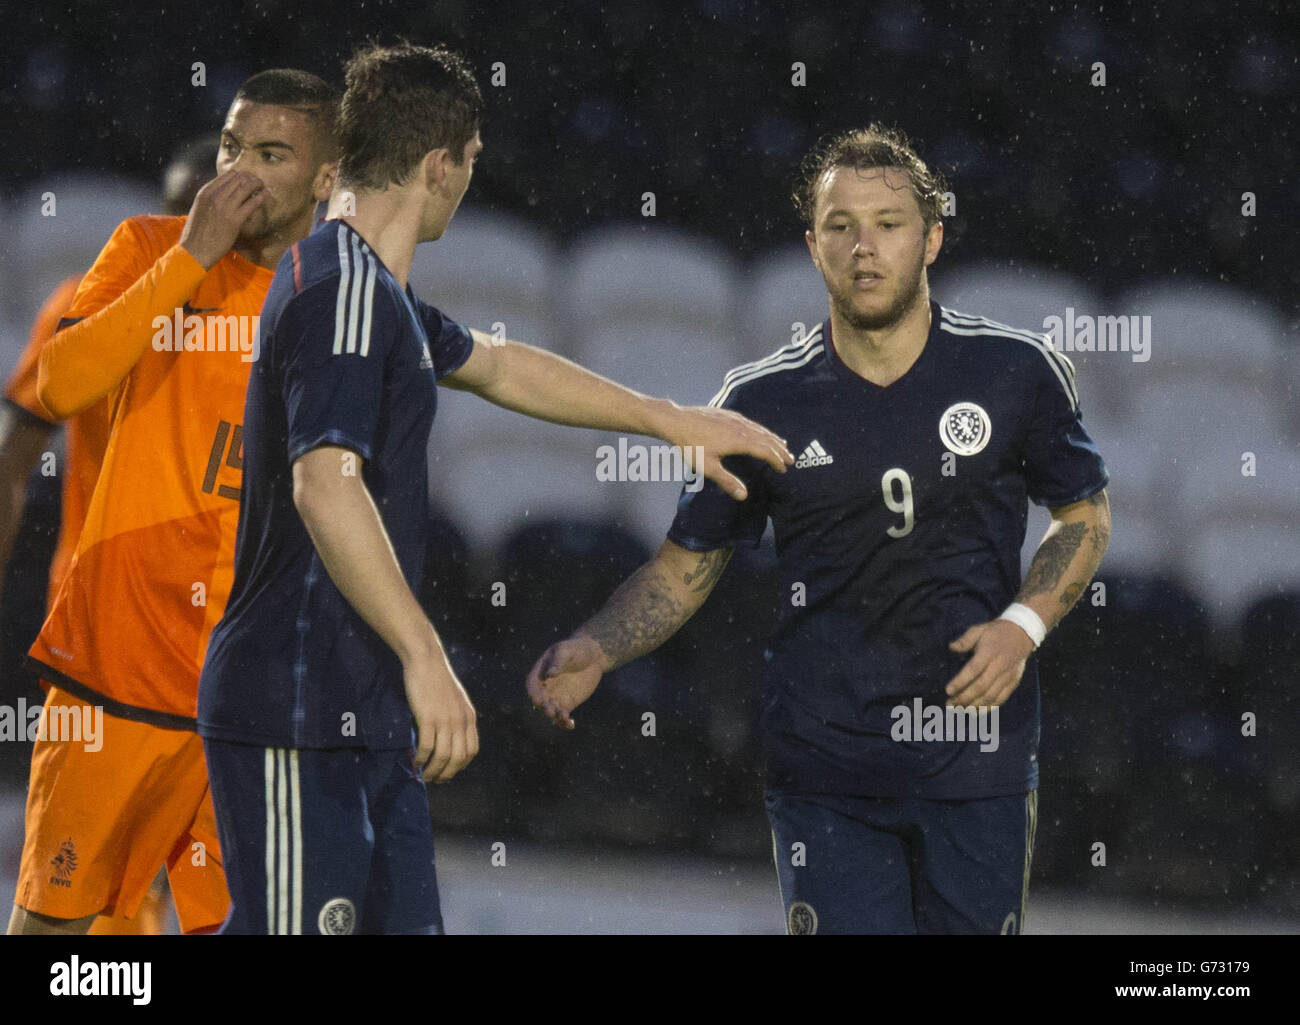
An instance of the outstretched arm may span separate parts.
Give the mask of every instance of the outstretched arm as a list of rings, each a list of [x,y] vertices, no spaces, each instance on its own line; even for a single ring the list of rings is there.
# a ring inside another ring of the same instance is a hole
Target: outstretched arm
[[[472,331],[476,345],[468,360],[458,369],[442,378],[441,384],[457,389],[471,391],[501,407],[557,424],[654,436],[682,448],[689,458],[697,446],[703,450],[703,467],[692,467],[740,501],[748,495],[743,483],[720,464],[723,457],[739,454],[759,458],[782,474],[794,460],[784,441],[769,430],[732,411],[710,407],[683,407],[665,399],[652,398],[627,388],[544,349],[509,340],[497,342],[480,331]]]
[[[652,651],[671,638],[708,598],[732,555],[731,548],[696,553],[666,540],[653,559],[622,583],[603,607],[569,638],[550,647],[534,665],[526,685],[534,705],[563,727],[573,729],[572,710],[592,695],[604,673]]]
[[[1105,489],[1082,501],[1050,509],[1052,522],[1035,554],[1015,601],[1035,611],[1048,631],[1055,627],[1073,606],[1097,570],[1109,540],[1111,524],[1108,500]],[[946,687],[949,704],[965,706],[998,706],[1007,700],[1018,686],[1029,654],[1034,650],[1034,642],[1020,626],[1002,618],[974,625],[949,646],[956,652],[974,652],[968,662]]]

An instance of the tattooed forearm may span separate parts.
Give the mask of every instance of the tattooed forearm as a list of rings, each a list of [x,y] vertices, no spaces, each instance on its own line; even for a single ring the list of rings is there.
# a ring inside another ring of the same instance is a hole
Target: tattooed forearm
[[[1098,568],[1109,541],[1111,525],[1108,498],[1105,489],[1077,503],[1052,509],[1053,526],[1035,554],[1016,599],[1020,603],[1032,606],[1050,631],[1077,602]]]
[[[1079,580],[1068,585],[1062,593],[1060,597],[1060,603],[1064,612],[1073,607],[1084,588],[1085,584]]]
[[[1018,601],[1042,594],[1050,594],[1057,590],[1084,540],[1089,526],[1081,521],[1063,524],[1060,530],[1045,540],[1037,550],[1019,593]]]
[[[1057,520],[1053,531],[1043,542],[1036,553],[1017,598],[1022,604],[1035,597],[1040,599],[1039,609],[1049,629],[1074,606],[1099,566],[1109,541],[1110,520],[1108,499],[1104,490],[1078,504],[1079,508],[1087,507],[1084,519]],[[1055,612],[1043,600],[1050,601],[1052,595],[1056,595]]]
[[[694,613],[708,596],[730,558],[731,549],[720,549],[697,554],[684,552],[669,560],[657,558],[641,568],[618,588],[597,614],[580,630],[597,642],[614,668],[654,650],[670,638]]]
[[[695,592],[702,592],[706,594],[710,591],[727,565],[732,554],[732,549],[718,549],[704,553],[694,568],[683,574],[683,582]]]
[[[640,569],[620,586],[596,615],[582,627],[582,631],[594,639],[611,661],[610,669],[615,668],[655,649],[672,635],[690,615],[672,593],[671,585],[658,566],[651,562]]]

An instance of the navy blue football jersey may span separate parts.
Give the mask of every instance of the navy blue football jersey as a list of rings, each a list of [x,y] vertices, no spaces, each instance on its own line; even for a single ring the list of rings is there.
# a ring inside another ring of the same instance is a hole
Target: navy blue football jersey
[[[946,704],[943,688],[969,658],[947,647],[971,625],[996,618],[1017,594],[1029,499],[1052,508],[1079,501],[1103,489],[1109,479],[1098,450],[1083,428],[1072,364],[1041,336],[931,305],[932,327],[917,361],[898,381],[881,388],[856,374],[835,354],[829,321],[765,359],[731,370],[711,404],[739,412],[785,437],[797,461],[784,475],[747,456],[727,460],[749,489],[747,500],[737,503],[709,481],[698,493],[684,492],[668,538],[695,552],[757,543],[772,520],[785,611],[769,649],[762,718],[769,792],[962,799],[1023,793],[1037,786],[1039,699],[1036,660],[1030,657],[1020,686],[998,711],[996,749],[974,740],[939,742],[899,726],[902,708],[919,711]]]
[[[292,465],[299,457],[321,445],[341,446],[358,455],[354,465],[374,499],[408,585],[419,586],[427,539],[427,445],[436,409],[436,379],[463,366],[474,346],[469,332],[401,287],[360,235],[342,221],[327,221],[287,252],[277,268],[262,311],[260,351],[250,374],[243,424],[243,494],[238,526],[232,592],[223,616],[212,632],[200,681],[198,720],[202,736],[222,740],[299,748],[360,747],[396,749],[411,746],[414,732],[398,657],[342,596],[327,573],[293,502]]]

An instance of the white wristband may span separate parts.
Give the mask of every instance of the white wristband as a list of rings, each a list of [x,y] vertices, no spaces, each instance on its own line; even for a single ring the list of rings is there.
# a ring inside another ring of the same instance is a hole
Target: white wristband
[[[1046,626],[1036,612],[1027,606],[1019,603],[1013,603],[997,618],[1011,622],[1022,628],[1032,641],[1035,650],[1040,646],[1046,635],[1047,631]]]

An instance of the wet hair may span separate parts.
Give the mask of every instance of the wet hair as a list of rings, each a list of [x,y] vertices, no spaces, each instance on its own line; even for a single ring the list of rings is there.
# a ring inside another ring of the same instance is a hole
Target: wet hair
[[[874,123],[863,129],[854,129],[823,138],[803,160],[792,198],[797,212],[809,230],[815,230],[816,202],[831,171],[839,167],[850,167],[859,172],[875,169],[896,168],[907,175],[910,187],[920,209],[927,230],[940,219],[947,183],[939,173],[931,170],[917,154],[901,131]]]
[[[370,45],[356,52],[346,66],[344,94],[340,106],[338,129],[341,151],[339,181],[358,188],[379,190],[408,182],[422,159],[433,149],[448,148],[454,164],[461,165],[466,145],[480,129],[483,106],[482,96],[467,59],[444,47],[425,47],[403,42],[393,46]]]

